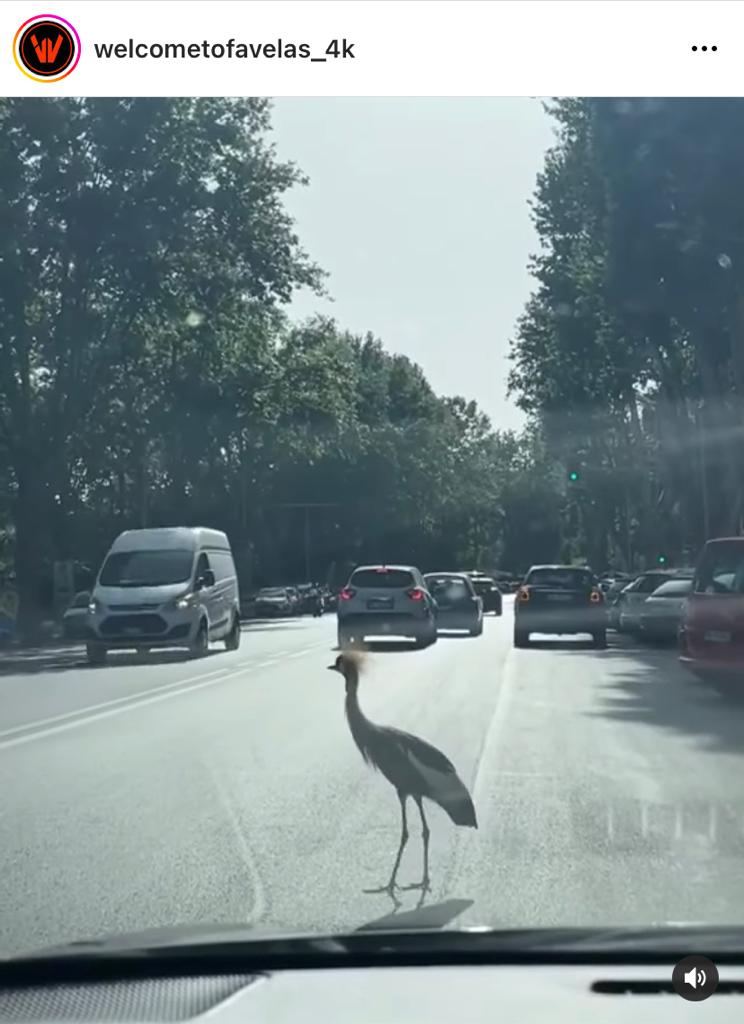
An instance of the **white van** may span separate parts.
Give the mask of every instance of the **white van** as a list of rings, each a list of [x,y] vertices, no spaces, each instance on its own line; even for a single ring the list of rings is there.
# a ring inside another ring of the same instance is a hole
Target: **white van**
[[[227,650],[237,650],[240,640],[239,592],[237,576],[229,541],[224,533],[206,528],[171,527],[125,531],[115,540],[100,569],[89,603],[87,655],[90,664],[103,664],[109,649],[130,648],[143,653],[152,648],[185,647],[195,658],[206,654],[210,640],[224,640]]]

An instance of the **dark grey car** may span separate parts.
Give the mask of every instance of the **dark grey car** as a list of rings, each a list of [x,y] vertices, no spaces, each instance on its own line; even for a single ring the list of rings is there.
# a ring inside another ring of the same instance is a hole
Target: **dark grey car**
[[[436,621],[438,630],[467,630],[471,636],[480,636],[483,631],[483,602],[476,592],[472,580],[464,573],[441,572],[425,574],[424,581],[436,604]]]

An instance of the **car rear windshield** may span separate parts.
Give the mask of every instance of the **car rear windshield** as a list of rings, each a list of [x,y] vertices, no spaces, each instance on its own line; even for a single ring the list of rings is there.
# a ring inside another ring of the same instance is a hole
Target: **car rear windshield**
[[[676,598],[684,596],[692,591],[692,581],[688,579],[682,580],[673,580],[664,583],[653,592],[653,598],[663,597]]]
[[[593,576],[584,570],[566,569],[535,569],[528,574],[526,583],[533,586],[561,589],[578,589],[592,586]]]
[[[448,577],[442,577],[438,578],[426,578],[426,582],[429,589],[432,594],[436,599],[457,600],[462,600],[472,596],[466,581],[458,578]]]
[[[721,594],[744,594],[744,544],[735,542],[730,544],[718,543],[710,545],[704,553],[695,578],[694,589],[696,593]]]
[[[353,573],[350,582],[350,586],[357,588],[369,589],[378,588],[390,589],[394,588],[403,589],[411,587],[415,585],[414,577],[409,571],[393,569],[380,568],[359,570]]]

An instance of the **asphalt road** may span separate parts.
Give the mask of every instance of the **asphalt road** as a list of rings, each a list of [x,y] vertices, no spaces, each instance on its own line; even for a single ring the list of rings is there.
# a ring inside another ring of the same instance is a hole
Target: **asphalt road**
[[[343,680],[325,669],[335,655],[335,617],[247,625],[239,652],[217,651],[197,663],[162,654],[143,662],[125,653],[101,669],[84,666],[81,650],[55,650],[0,659],[0,956],[75,939],[176,924],[235,922],[289,932],[350,930],[387,919],[394,907],[387,895],[364,893],[387,880],[399,838],[399,803],[386,781],[365,766],[351,740],[343,713]],[[666,922],[739,922],[744,912],[744,701],[697,683],[678,667],[673,650],[650,649],[611,634],[606,652],[569,639],[515,651],[511,644],[512,606],[507,600],[503,619],[488,616],[482,638],[442,638],[426,651],[376,650],[359,689],[362,706],[372,719],[411,730],[438,746],[453,760],[474,797],[480,829],[457,829],[437,806],[430,811],[432,886],[422,910],[439,926],[643,925]],[[420,826],[411,806],[411,836],[398,879],[407,884],[421,875]],[[400,915],[417,906],[418,893],[402,893]],[[453,899],[469,909],[450,921]]]

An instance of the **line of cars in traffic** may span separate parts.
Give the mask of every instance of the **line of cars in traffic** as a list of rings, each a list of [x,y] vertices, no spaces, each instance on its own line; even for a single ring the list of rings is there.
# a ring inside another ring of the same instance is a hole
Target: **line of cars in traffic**
[[[527,646],[531,633],[560,634],[591,633],[595,647],[605,647],[607,627],[651,641],[677,641],[680,663],[700,679],[741,685],[744,681],[744,536],[713,538],[706,542],[694,568],[669,568],[650,570],[631,576],[596,577],[588,567],[562,566],[534,566],[518,589],[515,602],[514,647]]]
[[[304,583],[293,585],[260,588],[245,604],[256,618],[286,617],[306,614],[321,615],[335,606],[335,597],[329,587],[316,583]]]
[[[677,639],[687,602],[693,588],[694,569],[651,570],[633,575],[596,576],[589,567],[565,565],[537,565],[530,569],[518,590],[515,603],[514,647],[526,647],[532,633],[559,635],[589,633],[596,648],[607,647],[607,628],[653,641],[673,641]]]
[[[417,646],[424,647],[436,642],[439,631],[463,631],[474,637],[483,634],[483,614],[490,612],[501,616],[503,609],[502,595],[497,582],[491,577],[479,571],[461,572],[447,571],[422,574],[418,567],[402,565],[365,565],[356,568],[338,595],[337,612],[338,647],[355,647],[370,638],[400,637],[414,641]]]
[[[650,570],[634,575],[600,581],[605,593],[607,609],[608,626],[619,632],[654,641],[671,642],[676,641],[686,600],[692,591],[694,571],[691,567],[677,569]]]

